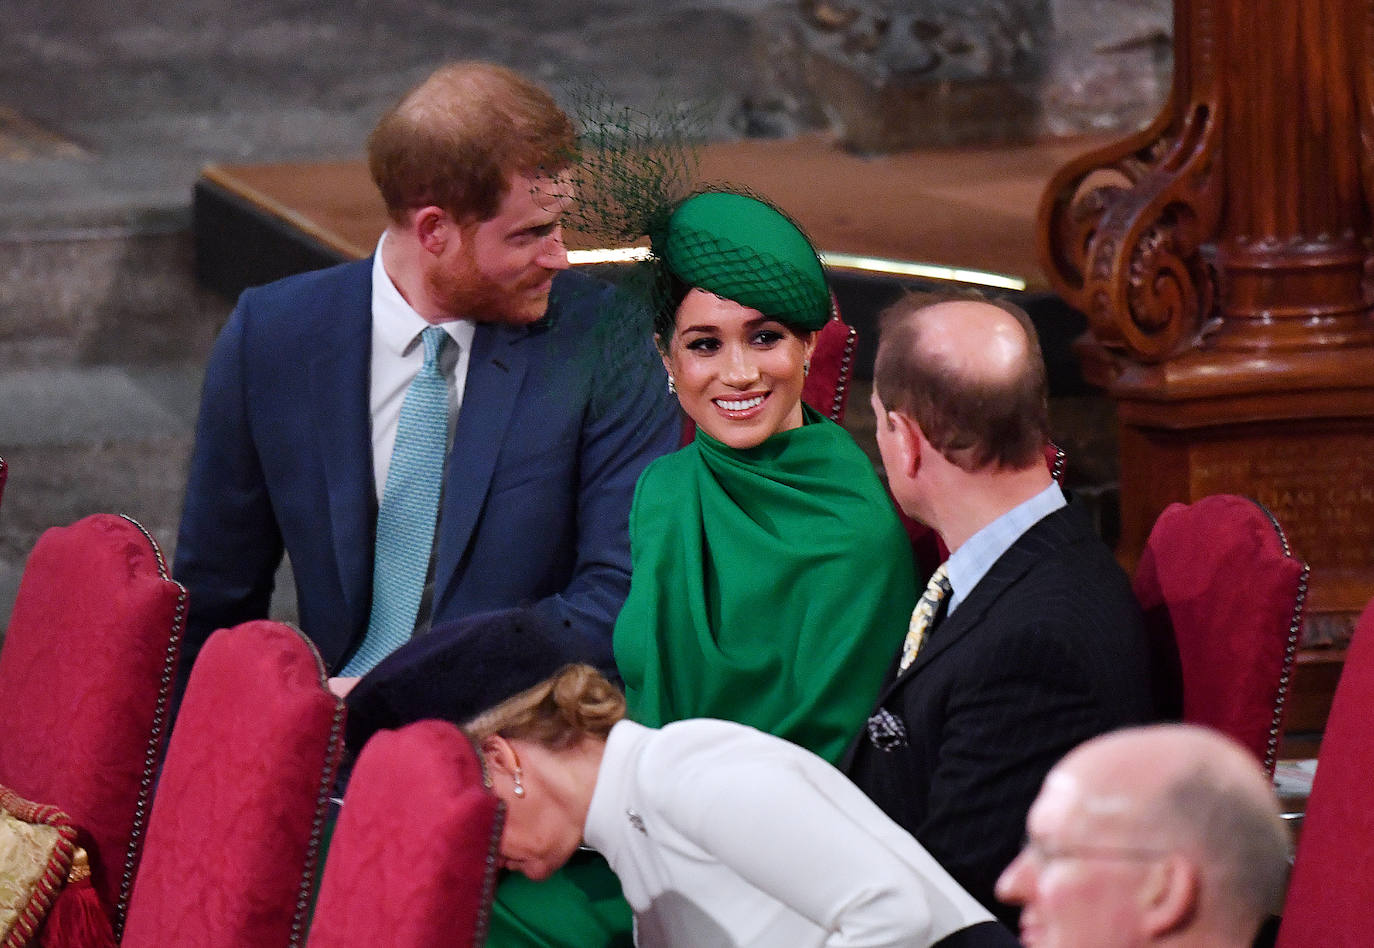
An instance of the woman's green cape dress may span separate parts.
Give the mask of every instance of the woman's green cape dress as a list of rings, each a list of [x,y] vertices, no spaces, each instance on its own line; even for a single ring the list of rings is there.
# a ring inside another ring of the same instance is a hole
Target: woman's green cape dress
[[[614,630],[614,648],[633,720],[654,727],[685,718],[710,717],[740,722],[788,739],[835,763],[860,729],[905,633],[917,593],[910,543],[872,466],[847,432],[804,405],[805,423],[748,450],[734,450],[699,430],[690,446],[654,461],[639,479],[631,515],[632,586]],[[499,889],[489,945],[566,945],[570,948],[629,944],[629,914],[613,878],[599,880],[595,867],[577,864],[544,884],[511,877]]]

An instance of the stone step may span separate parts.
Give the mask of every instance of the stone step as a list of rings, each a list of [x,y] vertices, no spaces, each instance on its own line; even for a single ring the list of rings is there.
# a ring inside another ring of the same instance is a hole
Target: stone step
[[[15,368],[113,364],[150,365],[202,362],[229,309],[230,302],[198,285],[192,273],[193,246],[188,221],[164,227],[101,225],[9,231],[0,236],[0,363],[7,371]]]
[[[0,451],[11,467],[0,516],[0,629],[7,623],[25,559],[42,530],[97,512],[126,513],[143,523],[170,555],[179,513],[204,363],[215,334],[229,313],[230,302],[200,287],[192,277],[190,232],[183,224],[97,224],[8,230],[0,240]]]

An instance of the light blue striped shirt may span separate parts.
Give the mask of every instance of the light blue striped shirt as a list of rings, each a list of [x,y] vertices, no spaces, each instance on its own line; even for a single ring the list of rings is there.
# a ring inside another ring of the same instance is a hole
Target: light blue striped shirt
[[[972,591],[995,562],[1030,528],[1046,516],[1067,505],[1065,496],[1057,483],[1051,483],[1047,488],[1008,511],[974,534],[950,556],[947,562],[947,575],[951,585],[951,593],[947,606],[947,614],[952,612]]]

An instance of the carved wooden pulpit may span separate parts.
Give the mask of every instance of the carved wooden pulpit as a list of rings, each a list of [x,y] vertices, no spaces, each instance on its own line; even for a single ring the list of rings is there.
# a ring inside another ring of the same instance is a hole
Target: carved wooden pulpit
[[[1119,417],[1122,524],[1120,559],[1132,568],[1156,515],[1169,503],[1224,492],[1252,495],[1270,507],[1313,572],[1289,730],[1319,727],[1356,615],[1374,593],[1374,319],[1371,315],[1371,197],[1374,193],[1374,0],[1174,0],[1175,82],[1163,114],[1145,131],[1071,162],[1052,179],[1039,208],[1038,237],[1042,262],[1054,289],[1088,316],[1090,331],[1079,347],[1087,375],[1115,398]]]

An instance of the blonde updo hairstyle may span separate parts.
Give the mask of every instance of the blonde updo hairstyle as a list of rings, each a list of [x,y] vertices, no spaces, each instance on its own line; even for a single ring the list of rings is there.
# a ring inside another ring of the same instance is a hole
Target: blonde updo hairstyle
[[[465,725],[465,730],[478,742],[495,735],[508,739],[526,740],[556,751],[572,746],[585,736],[605,740],[612,727],[625,716],[626,707],[624,695],[592,666],[585,664],[567,665],[552,677],[504,701],[479,715]]]

